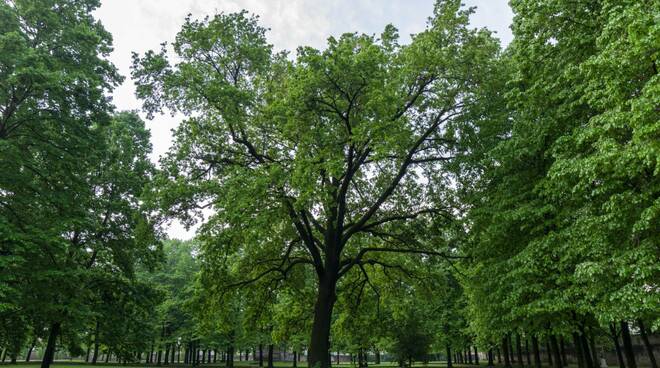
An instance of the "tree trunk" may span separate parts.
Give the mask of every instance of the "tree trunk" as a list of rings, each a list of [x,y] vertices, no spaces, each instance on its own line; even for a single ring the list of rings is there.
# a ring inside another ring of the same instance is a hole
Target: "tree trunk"
[[[294,348],[293,355],[293,368],[297,368],[297,352]]]
[[[641,337],[648,354],[650,362],[652,368],[658,368],[656,360],[654,356],[653,347],[650,343],[648,337],[645,326],[642,320],[640,320],[642,319],[638,320],[638,325],[640,329],[640,331]]]
[[[508,345],[506,336],[502,340],[501,345],[502,343],[502,347],[504,358],[504,366],[507,367],[511,367]]]
[[[259,344],[259,367],[263,367],[263,344]]]
[[[274,348],[273,344],[269,344],[268,347],[268,353],[267,366],[268,368],[272,368],[274,367],[273,362],[273,352]]]
[[[582,350],[584,359],[584,363],[586,368],[596,368],[595,364],[597,363],[593,361],[593,360],[590,347],[589,346],[584,330],[583,326],[581,329],[581,333],[580,338],[582,345]]]
[[[451,350],[450,346],[447,343],[446,347],[447,359],[447,368],[451,368],[453,367],[452,363]]]
[[[233,360],[234,358],[234,347],[232,346],[230,346],[227,351],[226,356],[226,367],[229,368],[233,368],[234,364]]]
[[[517,353],[517,357],[518,365],[522,367],[524,365],[522,347],[520,336],[520,334],[516,332],[515,339]]]
[[[527,361],[528,368],[532,366],[531,355],[529,348],[529,340],[526,336],[525,341],[525,350]]]
[[[36,344],[36,338],[31,344],[26,355],[25,361],[28,362],[30,361],[30,358],[33,350]],[[89,349],[88,347],[87,354],[87,358],[89,355]]]
[[[550,338],[551,348],[554,355],[554,359],[555,365],[556,368],[562,368],[562,364],[561,355],[559,349],[559,345],[557,339],[555,335],[551,335]]]
[[[506,336],[506,344],[509,350],[509,355],[511,364],[516,363],[516,359],[513,350],[513,345],[511,340],[511,336],[512,335],[508,334]]]
[[[488,367],[494,367],[493,355],[493,351],[491,347],[488,352]]]
[[[478,350],[476,346],[474,346],[474,353],[475,365],[479,365],[479,361]]]
[[[535,336],[531,336],[532,342],[532,346],[534,358],[534,364],[536,368],[541,368],[541,362],[540,351],[538,342],[538,338]]]
[[[582,350],[582,346],[580,338],[578,333],[577,332],[573,332],[572,334],[573,338],[573,342],[575,350],[576,355],[578,360],[578,368],[584,368],[585,363],[584,354]]]
[[[56,340],[59,336],[61,325],[59,322],[55,322],[51,326],[47,343],[46,349],[43,356],[41,364],[41,368],[49,368],[53,360],[55,352],[56,346]]]
[[[563,337],[560,337],[560,348],[562,365],[563,367],[567,367],[568,365],[567,356],[565,348],[565,342]]]
[[[623,356],[620,344],[619,345],[618,335],[615,324],[611,323],[609,326],[611,338],[612,338],[615,348],[619,365],[620,368],[625,368],[625,365]]]
[[[336,275],[326,275],[320,277],[317,297],[315,305],[313,322],[309,349],[308,354],[308,366],[311,368],[330,368],[329,354],[330,344],[329,339],[330,335],[331,321],[333,308],[336,300]]]
[[[376,349],[375,350],[375,364],[377,365],[381,364],[381,359],[380,350]]]
[[[164,365],[168,365],[169,363],[169,362],[170,345],[166,344],[166,347],[164,359]]]
[[[496,348],[497,358],[498,364],[501,364],[502,362],[501,355],[501,351],[499,347]]]
[[[593,329],[591,329],[591,332],[589,340],[591,354],[593,365],[594,368],[598,368],[599,366],[599,361],[596,347],[595,343],[595,339]]]

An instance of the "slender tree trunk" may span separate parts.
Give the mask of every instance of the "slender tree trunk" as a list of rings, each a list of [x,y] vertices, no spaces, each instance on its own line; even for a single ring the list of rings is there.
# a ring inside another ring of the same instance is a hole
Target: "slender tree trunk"
[[[49,368],[53,360],[55,354],[56,344],[56,340],[59,336],[61,325],[59,322],[54,322],[51,326],[49,333],[46,349],[43,356],[41,364],[41,368]]]
[[[479,365],[479,359],[477,346],[475,344],[474,349],[474,353],[475,365]]]
[[[268,347],[268,353],[267,366],[268,368],[272,368],[274,367],[273,362],[273,352],[274,348],[273,344],[269,344]]]
[[[494,367],[493,355],[494,355],[492,348],[488,350],[488,367]]]
[[[642,320],[640,318],[638,321],[638,325],[640,329],[640,331],[641,337],[648,354],[650,362],[652,368],[658,368],[658,366],[654,355],[653,348],[649,341],[645,326]]]
[[[577,332],[573,332],[572,337],[573,335],[573,343],[577,357],[578,361],[578,368],[584,368],[585,362],[584,356],[584,352],[582,350],[582,346],[580,337],[578,333]]]
[[[26,355],[25,361],[28,362],[30,361],[30,358],[33,350],[36,344],[36,338],[35,338],[30,345]],[[86,362],[89,356],[89,348],[88,346],[87,353],[87,355]]]
[[[319,281],[317,298],[315,305],[310,344],[308,354],[308,366],[311,368],[330,368],[329,354],[330,344],[329,340],[331,324],[332,313],[336,299],[336,288],[337,276],[326,271],[326,274],[321,276]],[[332,267],[329,264],[328,268]]]
[[[234,360],[233,362],[234,356],[234,347],[232,346],[230,346],[227,351],[226,356],[227,359],[226,364],[227,368],[233,368],[234,364]]]
[[[562,367],[567,367],[568,365],[567,356],[565,348],[565,344],[564,337],[560,337],[560,347],[561,357]]]
[[[532,346],[534,358],[534,364],[536,368],[541,368],[541,362],[540,351],[538,342],[538,338],[535,336],[531,336],[532,342]]]
[[[297,368],[297,352],[294,348],[293,355],[293,368]]]
[[[501,364],[502,362],[501,355],[501,351],[499,347],[497,347],[496,350],[497,356],[497,360],[498,364]]]
[[[595,342],[595,338],[594,334],[593,329],[591,329],[591,333],[589,339],[590,349],[592,358],[593,366],[594,368],[598,368],[599,367],[599,363],[598,355]]]
[[[553,367],[552,350],[551,351],[550,341],[548,337],[546,340],[546,352],[549,366],[552,367]]]
[[[515,339],[517,354],[517,361],[519,366],[524,366],[523,356],[522,347],[520,336],[520,335],[517,331],[515,335]]]
[[[170,344],[166,344],[165,351],[164,361],[164,365],[168,365],[169,363],[169,362]]]
[[[619,345],[618,334],[616,329],[616,325],[614,323],[610,323],[609,327],[610,331],[610,337],[612,338],[614,346],[616,351],[618,363],[620,368],[626,368],[625,365],[623,356],[620,344]]]
[[[259,367],[263,367],[263,344],[259,344]]]
[[[91,352],[91,338],[87,345],[85,361],[85,363],[89,363],[89,360]]]
[[[509,355],[511,364],[516,363],[516,359],[513,350],[513,345],[511,339],[511,335],[507,333],[506,338],[507,346],[509,350]]]
[[[375,349],[375,364],[377,365],[381,364],[381,358],[380,351],[379,349]]]
[[[525,349],[527,361],[528,368],[532,366],[531,355],[529,348],[529,340],[526,336],[525,341]]]
[[[99,350],[100,341],[99,340],[99,323],[97,320],[96,324],[94,336],[94,349],[92,359],[92,363],[94,366],[97,362]]]
[[[451,368],[453,367],[452,360],[452,355],[451,357],[452,351],[451,353],[451,348],[448,343],[446,346],[447,360],[447,368]]]

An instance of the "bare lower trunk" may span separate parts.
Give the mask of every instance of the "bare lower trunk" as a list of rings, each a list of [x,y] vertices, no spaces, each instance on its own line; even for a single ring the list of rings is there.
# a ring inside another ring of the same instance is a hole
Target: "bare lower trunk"
[[[326,275],[319,280],[319,284],[317,298],[315,306],[308,358],[308,366],[311,368],[330,368],[331,363],[329,358],[330,344],[329,340],[330,336],[331,320],[334,304],[336,300],[336,277]]]
[[[653,350],[653,346],[650,344],[646,330],[645,325],[644,326],[642,319],[638,320],[638,325],[640,329],[640,334],[643,342],[648,354],[651,365],[652,368],[658,368],[656,360],[654,356]]]
[[[625,368],[625,365],[623,356],[620,344],[619,343],[618,335],[615,324],[611,323],[609,327],[612,340],[615,347],[616,352],[619,365],[620,368]]]
[[[273,358],[274,348],[273,344],[269,344],[268,347],[268,358],[267,360],[268,368],[273,368],[274,366]]]
[[[50,328],[49,335],[47,345],[41,364],[41,368],[49,368],[53,360],[55,352],[56,344],[56,340],[59,335],[61,326],[59,322],[54,322]]]
[[[541,368],[541,361],[539,348],[538,339],[536,336],[532,336],[532,346],[534,358],[534,364],[536,368]]]

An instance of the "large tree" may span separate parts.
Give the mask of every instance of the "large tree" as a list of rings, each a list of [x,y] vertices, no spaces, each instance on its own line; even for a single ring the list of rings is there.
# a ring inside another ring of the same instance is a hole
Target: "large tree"
[[[166,48],[134,57],[133,76],[146,110],[152,114],[167,108],[188,115],[175,132],[174,146],[161,162],[165,172],[155,192],[169,214],[196,221],[205,207],[211,210],[200,230],[219,262],[227,258],[249,264],[239,279],[226,282],[226,286],[243,285],[263,277],[284,278],[297,265],[311,266],[316,274],[317,290],[308,361],[310,366],[329,367],[329,334],[338,281],[354,267],[376,262],[379,253],[413,254],[418,257],[452,257],[450,247],[441,237],[425,238],[421,235],[438,224],[451,211],[445,197],[447,183],[442,166],[451,159],[447,151],[454,138],[446,126],[459,118],[475,101],[474,90],[485,80],[499,47],[489,32],[468,29],[469,10],[461,10],[459,0],[438,1],[426,30],[414,36],[410,45],[399,45],[396,28],[388,26],[380,37],[350,33],[329,40],[325,51],[301,46],[294,58],[285,53],[273,53],[256,18],[243,13],[217,15],[199,21],[187,18],[173,45],[176,63],[169,61]]]

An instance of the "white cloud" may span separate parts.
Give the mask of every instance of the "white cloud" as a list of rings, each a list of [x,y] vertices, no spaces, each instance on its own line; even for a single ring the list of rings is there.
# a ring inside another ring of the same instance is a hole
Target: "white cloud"
[[[110,58],[127,80],[113,92],[115,104],[121,110],[140,109],[140,104],[134,95],[134,87],[130,77],[131,51],[142,53],[150,49],[158,49],[161,42],[173,40],[187,13],[199,18],[219,12],[233,12],[245,9],[260,16],[262,24],[269,29],[268,40],[278,49],[294,50],[302,44],[322,48],[330,35],[337,36],[345,32],[357,32],[371,34],[379,34],[387,23],[391,23],[397,27],[405,42],[410,34],[423,30],[427,19],[432,13],[434,0],[225,0],[104,0],[95,15],[113,35],[115,48]],[[506,0],[466,0],[466,6],[477,6],[477,11],[471,20],[475,27],[486,27],[495,31],[505,46],[511,39],[510,25],[512,14]],[[171,129],[175,128],[181,117],[162,115],[146,123],[151,131],[155,159],[168,150],[172,140]],[[168,230],[170,237],[191,238],[195,231],[186,231],[179,223],[173,223]]]

